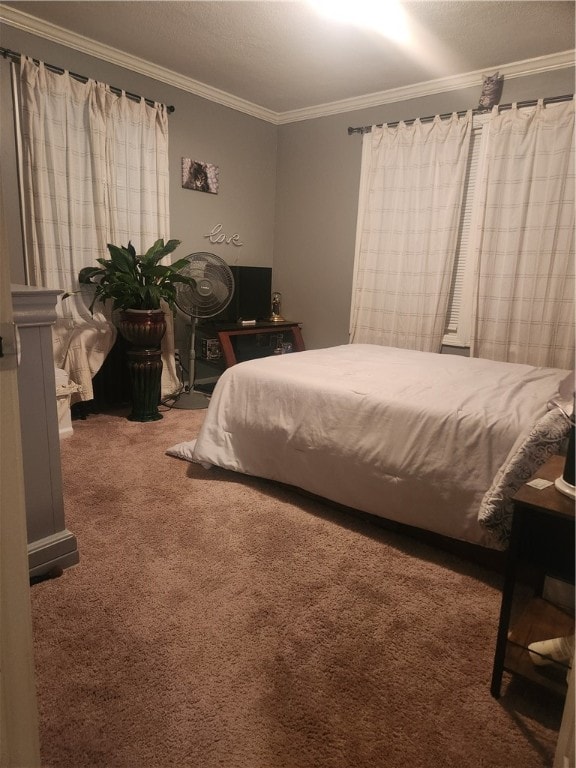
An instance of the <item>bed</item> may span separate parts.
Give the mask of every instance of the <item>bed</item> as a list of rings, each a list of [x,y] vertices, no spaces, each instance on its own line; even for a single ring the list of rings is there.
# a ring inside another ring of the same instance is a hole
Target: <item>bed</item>
[[[342,505],[462,541],[497,549],[505,548],[508,536],[511,486],[559,448],[568,431],[568,421],[557,404],[560,385],[570,375],[569,371],[362,344],[353,344],[246,361],[227,369],[218,381],[197,440],[171,447],[167,453],[197,462],[288,484]]]

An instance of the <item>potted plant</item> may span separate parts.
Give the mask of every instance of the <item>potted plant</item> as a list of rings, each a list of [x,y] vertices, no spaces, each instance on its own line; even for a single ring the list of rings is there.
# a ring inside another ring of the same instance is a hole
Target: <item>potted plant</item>
[[[97,258],[99,266],[85,267],[79,271],[79,283],[96,287],[89,308],[92,313],[96,302],[112,301],[112,310],[120,310],[118,325],[120,333],[129,342],[128,357],[132,394],[132,411],[128,418],[134,421],[150,421],[163,418],[158,410],[162,365],[160,345],[166,329],[166,322],[161,302],[165,302],[170,309],[174,309],[178,284],[185,284],[195,288],[195,280],[178,272],[187,264],[187,259],[183,258],[169,265],[160,264],[161,260],[176,249],[181,241],[171,239],[166,243],[161,238],[142,255],[138,255],[130,241],[126,247],[107,244],[110,259]]]

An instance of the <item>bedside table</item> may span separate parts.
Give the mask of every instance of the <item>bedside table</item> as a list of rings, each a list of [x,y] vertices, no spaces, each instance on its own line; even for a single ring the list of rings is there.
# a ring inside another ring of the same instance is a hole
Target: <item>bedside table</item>
[[[574,634],[574,617],[540,598],[546,574],[574,585],[575,552],[575,505],[573,500],[559,492],[553,484],[540,491],[524,483],[512,499],[514,506],[510,542],[508,551],[491,685],[491,695],[499,698],[503,673],[507,671],[527,678],[561,694],[566,693],[568,666],[554,663],[546,666],[533,665],[526,647],[533,642]],[[511,616],[518,570],[522,562],[536,569],[539,579],[535,598],[531,600],[515,626],[511,629]],[[531,479],[540,478],[553,482],[563,473],[565,457],[552,456]]]

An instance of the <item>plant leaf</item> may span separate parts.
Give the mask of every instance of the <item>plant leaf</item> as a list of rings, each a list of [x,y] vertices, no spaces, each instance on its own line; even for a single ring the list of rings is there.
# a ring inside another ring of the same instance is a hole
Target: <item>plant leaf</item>
[[[116,270],[120,270],[129,273],[134,273],[136,261],[130,252],[125,249],[112,246],[109,246],[112,264]]]
[[[89,284],[93,283],[93,278],[100,275],[104,275],[104,271],[100,268],[96,267],[85,267],[80,270],[78,277],[79,283],[84,284]]]

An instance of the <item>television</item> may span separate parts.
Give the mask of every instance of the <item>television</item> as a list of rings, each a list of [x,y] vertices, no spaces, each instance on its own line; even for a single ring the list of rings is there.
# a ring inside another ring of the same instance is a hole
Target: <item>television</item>
[[[242,320],[247,321],[261,321],[268,320],[271,314],[272,271],[271,267],[239,266],[229,266],[233,274],[235,286],[234,293],[230,302],[224,310],[213,318],[213,322],[217,324],[224,324],[237,323]]]

